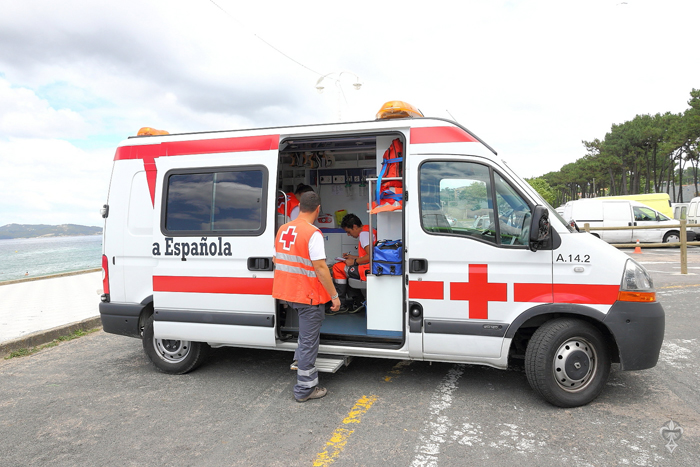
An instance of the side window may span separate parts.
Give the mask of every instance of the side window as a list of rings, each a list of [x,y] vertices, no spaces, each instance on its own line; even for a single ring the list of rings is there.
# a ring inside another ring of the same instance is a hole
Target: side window
[[[685,206],[681,207],[681,212],[680,219],[684,220],[687,219],[687,208],[688,207]]]
[[[635,221],[655,221],[656,217],[655,212],[649,208],[634,206],[633,209]]]
[[[502,178],[498,174],[494,174],[497,201],[499,217],[498,216],[500,244],[521,245],[527,245],[529,238],[529,231],[531,215],[531,210],[529,206],[515,190]]]
[[[531,212],[529,207],[511,186],[496,173],[492,179],[491,170],[486,166],[470,162],[436,161],[422,164],[420,170],[420,203],[422,227],[425,231],[430,233],[472,237],[495,244],[514,245],[527,245]]]
[[[218,170],[216,171],[203,171],[199,173],[185,173],[178,171],[167,176],[166,205],[163,224],[164,230],[171,235],[203,234],[235,235],[260,235],[265,229],[264,218],[266,183],[266,171],[260,169]]]

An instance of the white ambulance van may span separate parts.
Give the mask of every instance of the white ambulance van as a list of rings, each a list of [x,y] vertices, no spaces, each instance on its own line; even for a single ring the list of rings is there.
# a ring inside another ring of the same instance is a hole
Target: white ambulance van
[[[687,212],[687,220],[688,224],[700,224],[700,197],[695,197],[690,200]],[[696,233],[696,237],[700,235],[700,227],[690,227]]]
[[[587,222],[591,228],[602,227],[643,227],[657,226],[658,228],[592,231],[591,234],[609,243],[633,243],[637,240],[642,243],[671,243],[680,242],[680,235],[679,222],[655,210],[640,202],[620,199],[613,199],[609,198],[598,198],[582,199],[566,202],[564,216],[570,223],[574,222],[581,230]],[[695,233],[690,230],[686,230],[688,241],[694,241]]]
[[[577,233],[484,142],[456,122],[423,116],[405,103],[386,103],[374,121],[202,133],[132,137],[121,143],[116,152],[107,203],[102,210],[105,219],[101,316],[105,332],[141,338],[145,352],[159,370],[176,374],[189,372],[201,363],[209,347],[229,346],[293,351],[297,344],[297,316],[272,297],[274,236],[286,217],[277,214],[278,199],[301,182],[312,186],[321,196],[328,263],[358,243],[328,221],[338,210],[356,214],[374,229],[379,240],[401,240],[403,257],[395,275],[368,274],[367,281],[353,283],[366,298],[366,307],[358,313],[326,316],[321,332],[319,371],[334,371],[354,356],[479,364],[501,369],[523,365],[532,388],[547,401],[563,408],[590,403],[603,389],[613,362],[625,371],[655,367],[664,335],[664,313],[647,270],[625,254],[590,235]],[[375,205],[385,152],[397,138],[402,148],[399,176],[404,197],[390,210],[367,211]]]

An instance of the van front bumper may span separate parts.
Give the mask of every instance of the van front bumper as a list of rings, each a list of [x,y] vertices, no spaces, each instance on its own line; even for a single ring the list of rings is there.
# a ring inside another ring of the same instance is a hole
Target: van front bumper
[[[140,313],[146,308],[141,304],[127,304],[104,302],[100,302],[99,307],[100,315],[104,331],[110,333],[132,337],[141,338],[141,331],[139,325]]]
[[[665,314],[660,302],[645,303],[616,301],[612,306],[603,322],[613,334],[619,351],[621,370],[641,370],[654,367],[657,363],[665,331]]]

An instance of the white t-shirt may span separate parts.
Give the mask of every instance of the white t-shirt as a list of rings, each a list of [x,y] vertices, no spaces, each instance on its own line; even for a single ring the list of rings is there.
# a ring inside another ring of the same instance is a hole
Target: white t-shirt
[[[359,241],[362,248],[366,249],[367,247],[370,243],[370,237],[369,232],[365,231],[362,231],[359,236]]]
[[[290,213],[290,220],[295,220],[298,216],[300,211],[299,206],[297,206],[293,208]]]
[[[309,251],[310,259],[313,261],[326,259],[325,249],[323,236],[319,231],[315,231],[309,241]]]

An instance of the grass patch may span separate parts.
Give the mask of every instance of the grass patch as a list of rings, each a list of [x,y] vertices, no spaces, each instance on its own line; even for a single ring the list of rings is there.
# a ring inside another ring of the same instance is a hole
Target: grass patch
[[[61,336],[48,343],[30,348],[23,348],[12,352],[3,359],[7,360],[13,358],[28,356],[45,349],[57,346],[62,342],[69,341],[98,331],[102,328],[92,328],[94,329],[84,330],[79,329],[65,336]]]

